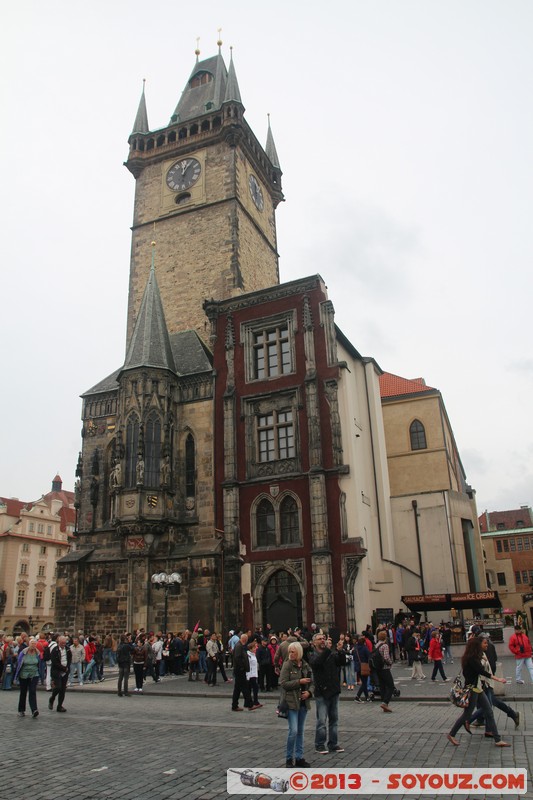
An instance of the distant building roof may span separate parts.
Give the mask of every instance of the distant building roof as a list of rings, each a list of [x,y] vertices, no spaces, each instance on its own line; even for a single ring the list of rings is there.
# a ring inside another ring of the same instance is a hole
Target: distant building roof
[[[523,506],[518,509],[490,512],[486,511],[481,514],[479,518],[480,532],[485,532],[503,530],[515,530],[524,527],[528,528],[533,526],[533,514],[531,508],[527,506]]]
[[[407,379],[391,373],[385,372],[379,377],[381,398],[398,397],[408,395],[427,393],[433,393],[439,391],[433,387],[426,385],[424,378]]]
[[[0,505],[5,506],[6,508],[6,512],[8,516],[19,517],[21,512],[28,504],[19,500],[15,498],[10,498],[0,497]]]

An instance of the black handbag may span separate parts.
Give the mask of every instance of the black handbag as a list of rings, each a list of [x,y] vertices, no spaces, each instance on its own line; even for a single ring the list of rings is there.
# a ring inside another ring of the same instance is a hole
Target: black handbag
[[[277,715],[279,718],[286,719],[288,718],[289,707],[285,697],[284,692],[282,697],[281,697],[276,710]]]

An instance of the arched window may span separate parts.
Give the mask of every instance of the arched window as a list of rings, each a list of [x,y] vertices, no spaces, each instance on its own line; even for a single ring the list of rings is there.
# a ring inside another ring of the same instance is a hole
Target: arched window
[[[418,420],[414,420],[410,427],[410,436],[411,450],[419,450],[427,448],[425,429],[422,423]]]
[[[186,439],[185,446],[185,473],[186,497],[195,497],[196,475],[195,450],[195,444],[194,437],[189,433]]]
[[[298,543],[300,539],[299,522],[299,515],[297,503],[292,496],[287,496],[282,501],[280,507],[280,545],[294,544]]]
[[[256,517],[257,543],[258,547],[276,547],[275,514],[272,504],[266,499],[262,499],[257,508]]]
[[[139,440],[139,419],[135,414],[129,417],[126,428],[126,446],[125,483],[126,487],[131,487],[135,486],[136,478],[136,468]]]
[[[159,486],[160,482],[161,454],[161,422],[157,414],[153,413],[148,418],[145,428],[145,485],[152,487]]]

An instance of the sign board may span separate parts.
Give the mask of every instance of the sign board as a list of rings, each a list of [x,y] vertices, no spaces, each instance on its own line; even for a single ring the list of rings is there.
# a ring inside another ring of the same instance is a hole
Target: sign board
[[[392,624],[394,617],[394,612],[392,608],[377,608],[375,611],[375,616],[377,624]]]

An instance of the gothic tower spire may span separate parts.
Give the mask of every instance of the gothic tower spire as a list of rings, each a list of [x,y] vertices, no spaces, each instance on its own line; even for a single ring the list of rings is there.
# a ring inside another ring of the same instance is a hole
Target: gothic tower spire
[[[141,367],[148,367],[165,369],[175,372],[175,365],[158,285],[155,272],[154,258],[155,252],[155,242],[152,242],[152,262],[149,276],[131,339],[128,347],[123,370]]]
[[[145,96],[145,81],[143,78],[143,89],[132,131],[132,134],[139,133],[149,133],[149,128]]]

